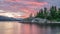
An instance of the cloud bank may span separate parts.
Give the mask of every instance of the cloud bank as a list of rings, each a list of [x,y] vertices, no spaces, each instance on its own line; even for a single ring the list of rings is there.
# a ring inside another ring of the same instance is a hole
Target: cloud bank
[[[12,10],[9,12],[24,12],[25,14],[20,17],[28,17],[31,13],[34,14],[41,8],[46,6],[46,7],[50,6],[55,5],[59,7],[60,7],[60,2],[59,4],[60,0],[0,0],[0,10]],[[17,17],[18,17],[18,16],[17,15]]]

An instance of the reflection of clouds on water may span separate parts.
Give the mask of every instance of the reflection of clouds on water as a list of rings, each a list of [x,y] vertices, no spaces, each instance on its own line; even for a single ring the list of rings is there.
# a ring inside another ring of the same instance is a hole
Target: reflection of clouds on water
[[[53,26],[39,26],[35,24],[31,24],[23,23],[18,23],[17,21],[7,22],[9,21],[5,22],[7,21],[3,22],[0,22],[0,34],[2,33],[3,34],[57,34],[58,33],[59,34],[60,30],[60,27],[56,26],[55,27]]]
[[[7,34],[20,34],[21,32],[20,33],[21,29],[21,24],[20,24],[17,22],[0,22],[0,34],[2,33]]]

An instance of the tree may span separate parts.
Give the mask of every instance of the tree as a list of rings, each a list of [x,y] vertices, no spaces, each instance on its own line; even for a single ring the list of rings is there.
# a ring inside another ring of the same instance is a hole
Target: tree
[[[47,14],[48,16],[47,12],[47,8],[44,8],[44,18],[47,18]]]
[[[40,18],[44,18],[43,9],[41,9],[38,13],[37,11],[37,16],[35,17]]]
[[[56,6],[52,6],[49,11],[50,11],[49,13],[46,7],[45,6],[44,10],[42,9],[41,8],[39,12],[37,12],[36,18],[42,18],[50,20],[57,20],[58,21],[59,20],[60,22],[60,8],[58,8],[58,11]],[[48,14],[49,14],[49,15],[48,16]]]
[[[44,17],[46,20],[48,16],[46,15],[48,15],[47,12],[47,8],[44,8]],[[44,22],[47,23],[47,20]]]
[[[52,6],[50,9],[50,13],[51,19],[56,19],[56,12],[57,10],[55,6]]]
[[[60,21],[60,8],[58,8],[57,17],[57,21]]]
[[[39,17],[44,18],[44,13],[43,9],[40,9],[40,12]]]
[[[60,8],[58,8],[58,16],[60,19]]]

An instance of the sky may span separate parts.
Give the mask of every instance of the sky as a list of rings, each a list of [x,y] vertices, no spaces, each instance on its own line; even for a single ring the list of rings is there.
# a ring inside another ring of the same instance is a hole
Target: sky
[[[0,15],[1,15],[9,17],[20,18],[24,18],[29,17],[29,16],[31,13],[33,17],[36,13],[37,12],[38,12],[40,8],[47,7],[48,8],[53,5],[59,7],[60,7],[60,0],[0,0]]]

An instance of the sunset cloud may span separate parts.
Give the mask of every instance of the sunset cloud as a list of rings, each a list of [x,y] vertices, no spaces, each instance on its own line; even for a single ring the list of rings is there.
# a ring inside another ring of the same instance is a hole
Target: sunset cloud
[[[32,12],[33,15],[42,7],[48,4],[47,2],[37,2],[37,0],[2,0],[0,3],[0,9],[3,10],[12,10],[9,12],[25,12],[25,15],[22,15],[21,17],[28,17]],[[16,17],[20,17],[20,16],[16,16]],[[17,13],[17,15],[18,15],[18,14]]]
[[[24,2],[29,5],[35,6],[39,7],[37,6],[42,6],[49,3],[45,2]]]

